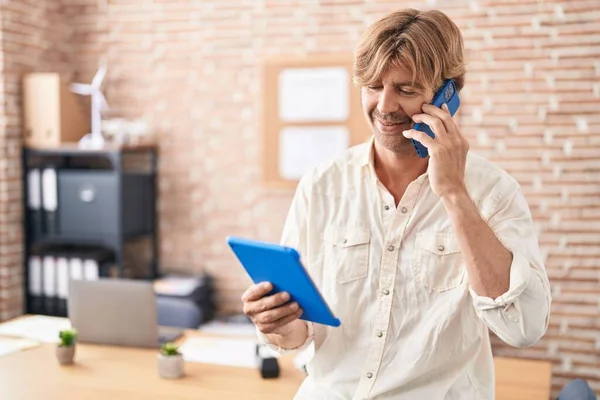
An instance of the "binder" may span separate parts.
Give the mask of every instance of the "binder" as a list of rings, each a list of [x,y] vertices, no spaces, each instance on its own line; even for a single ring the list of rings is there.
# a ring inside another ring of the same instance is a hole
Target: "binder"
[[[67,317],[68,315],[67,305],[68,297],[69,275],[69,261],[67,257],[63,254],[56,257],[56,262],[57,292],[58,299],[57,306],[57,316]]]
[[[83,259],[84,271],[84,276],[86,280],[96,280],[102,277],[110,277],[108,262],[114,258],[113,253],[107,249],[99,248],[89,249],[81,254]]]
[[[83,280],[83,261],[80,257],[74,256],[76,257],[71,257],[69,260],[69,270],[70,280]]]
[[[34,314],[68,317],[68,308],[69,288],[71,280],[97,280],[108,275],[109,261],[114,259],[114,254],[106,249],[66,246],[57,246],[36,248],[29,257],[27,262],[28,274],[28,311]]]
[[[29,292],[28,296],[29,312],[35,314],[40,314],[44,312],[44,299],[42,281],[43,283],[42,272],[42,261],[39,255],[30,255],[28,261],[28,282]]]
[[[27,173],[27,181],[28,195],[27,202],[30,218],[30,231],[34,237],[39,237],[43,231],[43,226],[42,207],[41,180],[40,169],[34,168]]]
[[[57,311],[57,295],[55,257],[51,254],[46,253],[42,259],[43,281],[44,311],[43,314],[50,315],[56,315]]]
[[[42,197],[43,209],[45,216],[44,220],[45,224],[45,232],[52,236],[58,234],[57,217],[56,215],[58,204],[57,171],[53,168],[45,168],[42,173]]]
[[[88,258],[83,260],[83,268],[84,276],[85,280],[92,281],[98,280],[100,276],[100,271],[98,263],[94,258]]]

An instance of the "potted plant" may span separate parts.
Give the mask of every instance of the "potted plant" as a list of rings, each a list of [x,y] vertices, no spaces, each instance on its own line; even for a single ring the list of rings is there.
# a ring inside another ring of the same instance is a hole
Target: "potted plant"
[[[160,377],[168,379],[176,379],[182,377],[184,373],[184,362],[182,354],[181,354],[177,345],[173,343],[166,343],[161,346],[160,352],[157,356],[158,360],[158,369]]]
[[[56,349],[56,356],[58,360],[61,365],[65,365],[72,364],[74,359],[76,343],[77,333],[75,329],[67,329],[59,332],[60,343],[58,345]]]

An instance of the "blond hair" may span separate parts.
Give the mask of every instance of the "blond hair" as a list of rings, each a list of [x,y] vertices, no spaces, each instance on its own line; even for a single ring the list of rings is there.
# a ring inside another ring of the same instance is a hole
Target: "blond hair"
[[[412,74],[413,84],[433,91],[440,87],[445,79],[454,79],[458,90],[462,89],[464,82],[465,68],[463,60],[463,40],[459,29],[449,17],[440,11],[420,11],[412,9],[407,9],[389,14],[369,27],[360,40],[356,49],[354,63],[354,82],[359,86],[369,86],[380,80],[389,67],[404,67]]]

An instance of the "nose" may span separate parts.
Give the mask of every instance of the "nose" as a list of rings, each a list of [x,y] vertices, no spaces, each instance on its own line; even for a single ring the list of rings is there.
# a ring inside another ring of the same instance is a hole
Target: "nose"
[[[400,110],[400,105],[398,97],[396,93],[392,90],[385,88],[380,92],[380,94],[377,105],[377,109],[379,113],[385,115],[394,113]]]

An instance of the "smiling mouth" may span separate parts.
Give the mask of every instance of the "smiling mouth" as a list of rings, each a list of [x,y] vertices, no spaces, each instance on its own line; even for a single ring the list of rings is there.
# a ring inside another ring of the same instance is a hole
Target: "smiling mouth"
[[[375,117],[375,121],[381,125],[382,127],[389,128],[394,128],[402,125],[406,125],[411,123],[413,121],[408,120],[396,121],[397,122],[387,121],[383,121]]]
[[[379,120],[377,120],[379,123],[385,126],[394,126],[399,125],[403,123],[403,121],[397,122],[386,122]]]

